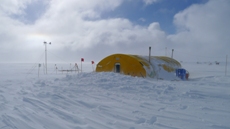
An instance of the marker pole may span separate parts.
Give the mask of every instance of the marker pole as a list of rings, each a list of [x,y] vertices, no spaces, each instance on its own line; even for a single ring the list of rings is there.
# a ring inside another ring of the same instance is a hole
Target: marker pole
[[[227,61],[228,55],[226,55],[226,61],[225,72],[225,76],[227,76]]]

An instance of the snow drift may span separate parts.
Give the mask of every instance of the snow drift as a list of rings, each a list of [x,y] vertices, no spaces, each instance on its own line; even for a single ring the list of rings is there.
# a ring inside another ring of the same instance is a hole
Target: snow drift
[[[194,67],[189,67],[193,77],[188,81],[174,81],[158,80],[126,76],[114,73],[98,73],[90,72],[82,73],[54,74],[42,75],[37,79],[37,71],[29,73],[22,70],[28,70],[25,64],[16,65],[10,64],[15,69],[7,69],[7,72],[1,72],[0,87],[0,128],[9,129],[117,129],[181,129],[193,129],[197,128],[214,129],[226,129],[230,128],[230,92],[230,76],[219,75],[218,70],[223,66],[210,66],[208,74],[201,76],[195,75],[198,66]],[[1,64],[2,71],[6,70],[9,65]]]

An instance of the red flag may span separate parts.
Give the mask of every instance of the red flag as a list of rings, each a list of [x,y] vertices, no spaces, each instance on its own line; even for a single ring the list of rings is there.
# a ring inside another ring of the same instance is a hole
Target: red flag
[[[90,61],[92,62],[93,65],[94,63],[94,61]]]
[[[81,62],[84,62],[84,58],[81,58]]]

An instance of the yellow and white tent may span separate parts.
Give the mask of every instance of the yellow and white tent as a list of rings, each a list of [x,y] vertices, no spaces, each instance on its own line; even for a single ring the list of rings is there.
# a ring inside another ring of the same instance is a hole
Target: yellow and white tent
[[[176,78],[175,71],[176,69],[181,68],[181,64],[177,61],[174,59],[168,57],[162,56],[141,56],[137,55],[121,54],[115,54],[108,56],[103,59],[97,64],[96,68],[96,72],[112,72],[121,73],[121,74],[134,76],[141,77],[147,77],[165,79],[174,79]]]

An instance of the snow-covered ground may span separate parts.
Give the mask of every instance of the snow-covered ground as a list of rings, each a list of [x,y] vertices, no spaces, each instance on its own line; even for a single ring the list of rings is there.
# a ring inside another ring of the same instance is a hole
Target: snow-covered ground
[[[44,75],[42,67],[38,79],[38,69],[37,64],[0,64],[0,129],[230,129],[230,72],[225,76],[225,67],[223,62],[219,65],[214,65],[190,63],[182,63],[182,66],[190,72],[190,77],[189,81],[179,81],[157,80],[146,78],[131,77],[113,73],[98,73],[92,72],[92,65],[84,65],[83,73],[72,72],[66,73],[56,72],[53,66],[49,64],[49,68],[48,75]],[[57,64],[67,70],[71,65],[66,63],[65,67]]]

